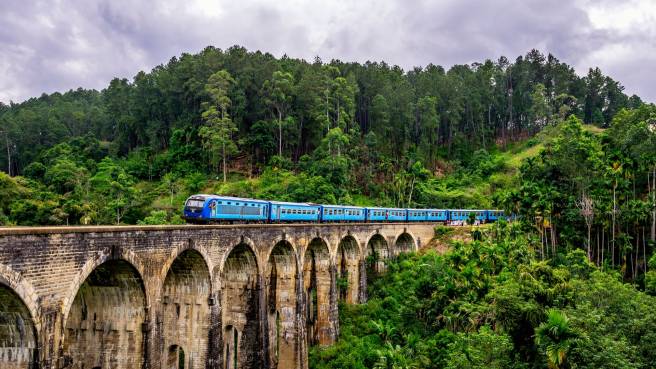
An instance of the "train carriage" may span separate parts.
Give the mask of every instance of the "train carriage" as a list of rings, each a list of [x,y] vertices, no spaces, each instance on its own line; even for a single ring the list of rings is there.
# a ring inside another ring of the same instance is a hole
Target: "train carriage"
[[[429,211],[426,209],[407,209],[407,220],[410,222],[423,222],[428,221]]]
[[[366,218],[366,209],[361,207],[348,206],[330,205],[322,205],[322,213],[321,222],[365,222]]]
[[[427,209],[428,213],[427,221],[436,222],[446,222],[448,219],[448,210],[444,209]]]
[[[488,210],[487,213],[487,220],[490,222],[495,222],[499,220],[499,219],[503,219],[505,218],[504,211],[495,209],[496,210]]]
[[[485,223],[487,220],[487,210],[467,209],[456,209],[449,211],[449,221],[458,222],[466,222],[469,220],[470,214],[475,213],[475,220],[481,223]]]
[[[314,204],[271,201],[271,205],[270,222],[316,222],[320,221],[321,211],[321,206]]]
[[[256,222],[264,222],[268,220],[269,202],[265,201],[225,196],[207,195],[194,195],[187,200],[184,211],[185,218],[195,221],[210,222],[233,221]]]
[[[407,210],[400,208],[380,208],[367,208],[367,221],[378,222],[402,222],[407,221]]]

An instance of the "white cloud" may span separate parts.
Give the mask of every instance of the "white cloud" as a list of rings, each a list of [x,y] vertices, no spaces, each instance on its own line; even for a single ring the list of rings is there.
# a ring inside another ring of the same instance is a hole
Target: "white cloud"
[[[160,2],[145,0],[65,0],[28,3],[17,0],[5,0],[0,7],[0,101],[21,101],[32,96],[79,87],[102,89],[114,76],[130,78],[140,70],[147,70],[183,52],[197,52],[208,45],[224,48],[237,44],[271,53],[311,59],[317,55],[326,60],[337,58],[347,61],[383,60],[406,68],[433,63],[447,67],[456,63],[469,63],[503,55],[513,58],[535,47],[552,53],[584,74],[588,67],[597,66],[625,85],[629,93],[636,93],[651,101],[656,101],[656,76],[650,71],[656,63],[656,3],[649,0],[633,0],[626,2],[579,0],[572,2],[549,0],[502,0],[494,1],[457,0],[443,1],[401,0],[377,2],[373,0],[302,1],[298,0],[275,1],[179,0]]]

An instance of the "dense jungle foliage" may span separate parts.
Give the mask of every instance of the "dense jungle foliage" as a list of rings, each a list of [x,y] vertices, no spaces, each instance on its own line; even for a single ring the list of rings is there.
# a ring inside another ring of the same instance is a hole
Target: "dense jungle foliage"
[[[560,254],[546,261],[539,257],[540,240],[527,236],[520,223],[509,225],[505,223],[484,230],[483,239],[469,243],[456,242],[447,254],[439,255],[433,251],[410,255],[402,255],[388,266],[388,273],[379,277],[369,289],[369,302],[361,305],[340,305],[340,340],[333,346],[325,348],[313,347],[310,353],[310,368],[321,369],[381,368],[385,369],[436,368],[470,369],[541,368],[592,368],[596,369],[653,368],[656,363],[656,298],[639,291],[633,286],[622,282],[618,272],[604,272],[589,262],[583,249]],[[650,267],[656,267],[656,257]]]

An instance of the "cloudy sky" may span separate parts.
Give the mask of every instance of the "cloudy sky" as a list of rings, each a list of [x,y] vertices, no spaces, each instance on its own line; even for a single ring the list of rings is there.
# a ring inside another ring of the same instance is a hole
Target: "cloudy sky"
[[[325,2],[292,0],[177,0],[161,1],[139,0],[0,0],[0,102],[20,102],[32,96],[79,87],[101,89],[115,76],[131,78],[140,70],[148,70],[183,52],[196,53],[209,44],[224,49],[237,44],[275,54],[310,59],[318,55],[324,60],[338,58],[347,61],[383,60],[407,68],[433,63],[447,67],[459,63],[469,63],[503,55],[513,59],[533,48],[552,53],[584,75],[590,66],[597,66],[624,85],[628,94],[636,93],[648,101],[656,102],[656,1],[650,0],[493,0],[377,0],[334,0]]]

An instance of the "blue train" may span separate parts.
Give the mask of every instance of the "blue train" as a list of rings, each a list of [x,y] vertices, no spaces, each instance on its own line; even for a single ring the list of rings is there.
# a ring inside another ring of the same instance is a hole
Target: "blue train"
[[[227,223],[242,222],[265,223],[287,223],[298,222],[315,223],[368,222],[424,222],[465,223],[470,215],[474,212],[476,221],[480,223],[494,222],[501,218],[506,218],[502,210],[460,209],[416,209],[328,205],[271,201],[212,195],[199,194],[188,197],[184,209],[184,218],[191,223]]]

